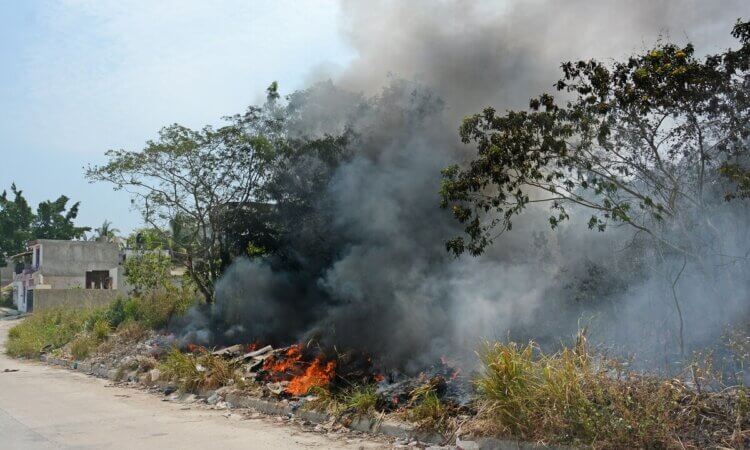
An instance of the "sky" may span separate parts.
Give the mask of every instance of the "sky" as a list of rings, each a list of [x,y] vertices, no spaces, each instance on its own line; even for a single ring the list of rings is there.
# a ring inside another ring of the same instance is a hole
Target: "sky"
[[[548,89],[558,74],[559,60],[624,55],[670,29],[676,39],[689,38],[706,51],[732,44],[727,30],[744,11],[743,0],[723,0],[718,7],[701,0],[644,0],[633,7],[628,1],[567,0],[564,6],[555,1],[423,2],[383,1],[285,0],[0,0],[0,191],[15,182],[32,204],[64,194],[81,204],[78,225],[97,227],[106,219],[125,234],[142,224],[139,214],[131,208],[129,196],[105,184],[90,184],[84,177],[84,167],[104,162],[106,149],[138,150],[164,126],[177,122],[192,128],[219,123],[222,116],[234,114],[263,101],[266,86],[278,80],[283,95],[329,76],[354,91],[380,88],[388,73],[419,80],[436,87],[460,120],[466,112],[461,103],[507,105],[511,98],[526,102],[528,90]]]
[[[81,204],[78,225],[97,227],[107,218],[124,234],[141,225],[140,215],[131,209],[129,197],[105,184],[90,184],[83,176],[85,166],[104,162],[106,149],[138,149],[163,126],[176,122],[193,128],[218,123],[221,116],[237,113],[262,100],[265,88],[276,79],[284,94],[305,86],[310,80],[342,69],[356,56],[339,31],[340,6],[335,1],[232,1],[169,0],[151,1],[68,0],[0,0],[0,175],[0,191],[15,182],[32,204],[64,194]]]

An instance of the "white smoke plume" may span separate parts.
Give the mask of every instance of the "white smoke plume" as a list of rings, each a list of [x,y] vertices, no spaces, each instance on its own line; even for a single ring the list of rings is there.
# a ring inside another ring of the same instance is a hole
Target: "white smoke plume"
[[[326,236],[336,250],[332,261],[312,261],[306,275],[274,270],[264,263],[239,260],[218,284],[216,313],[223,319],[228,336],[259,336],[271,339],[301,340],[313,336],[333,345],[363,349],[379,357],[386,364],[414,370],[443,354],[470,356],[480,339],[508,337],[533,338],[552,343],[569,337],[583,321],[601,342],[642,353],[649,364],[658,365],[662,354],[675,354],[674,337],[663,331],[676,327],[671,292],[664,289],[682,261],[665,260],[657,266],[643,266],[641,258],[657,258],[646,250],[627,246],[632,236],[624,229],[593,233],[575,218],[559,231],[550,231],[545,210],[530,210],[480,258],[449,256],[443,242],[461,231],[448,211],[439,209],[440,168],[470,159],[475,149],[460,144],[457,131],[461,118],[491,105],[500,110],[526,107],[529,98],[553,88],[562,60],[620,57],[645,49],[661,36],[695,43],[699,51],[712,52],[731,46],[730,28],[737,18],[748,12],[746,1],[534,1],[494,2],[344,2],[343,32],[358,55],[349,68],[289,100],[299,102],[300,117],[294,126],[301,135],[318,136],[351,128],[360,136],[352,145],[353,157],[337,169],[325,191],[332,211],[331,235]],[[678,286],[692,348],[715,342],[728,319],[748,313],[748,282],[708,283],[698,271],[687,271]],[[747,264],[738,264],[719,278],[724,281],[748,279]],[[748,232],[732,232],[728,239],[742,247]],[[727,233],[739,215],[725,211]]]

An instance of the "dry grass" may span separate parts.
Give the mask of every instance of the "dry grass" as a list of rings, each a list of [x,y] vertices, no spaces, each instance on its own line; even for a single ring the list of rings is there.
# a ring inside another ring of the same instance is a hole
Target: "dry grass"
[[[122,340],[126,342],[137,342],[141,340],[148,335],[148,329],[144,325],[139,322],[133,321],[129,321],[121,323],[117,330],[117,336]]]
[[[483,371],[476,381],[479,410],[475,430],[498,435],[510,435],[532,441],[590,445],[596,448],[699,448],[722,446],[741,449],[750,437],[750,424],[747,414],[747,392],[741,387],[714,394],[698,392],[680,381],[623,373],[615,362],[592,356],[588,351],[584,335],[580,335],[575,346],[550,355],[544,354],[533,342],[523,347],[516,344],[487,343],[479,353]]]
[[[41,311],[34,314],[10,330],[6,347],[7,353],[12,356],[37,357],[41,352],[60,348],[72,341],[75,337],[86,330],[87,323],[93,323],[92,319],[99,314],[99,310],[90,309],[86,310],[77,310],[60,308]]]
[[[100,342],[96,337],[90,334],[84,333],[77,336],[69,343],[67,347],[69,350],[71,355],[77,360],[83,360],[97,348]]]
[[[447,427],[449,416],[448,409],[444,406],[436,392],[431,389],[418,390],[413,393],[407,412],[406,412],[408,420],[414,422],[418,427],[443,431]]]
[[[377,404],[379,399],[376,393],[376,389],[374,385],[363,385],[359,386],[353,386],[338,392],[334,393],[328,387],[315,386],[311,388],[310,393],[314,399],[306,401],[305,406],[307,408],[328,412],[338,416],[349,414],[353,414],[359,416],[375,412]]]
[[[233,382],[236,376],[234,370],[229,362],[220,357],[206,353],[198,355],[181,352],[177,349],[173,349],[158,366],[158,367],[168,380],[176,382],[182,391],[194,392],[200,389],[214,389]]]

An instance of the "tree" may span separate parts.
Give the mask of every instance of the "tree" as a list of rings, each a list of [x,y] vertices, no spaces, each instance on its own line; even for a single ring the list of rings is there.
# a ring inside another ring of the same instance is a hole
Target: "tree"
[[[21,190],[17,189],[16,185],[12,184],[11,189],[14,199],[10,200],[6,190],[0,196],[0,266],[5,265],[9,256],[22,252],[25,248],[28,241],[35,239],[56,239],[67,240],[83,238],[90,227],[77,227],[73,222],[77,216],[80,203],[76,203],[68,210],[66,205],[69,200],[67,196],[61,195],[56,201],[46,201],[39,203],[36,214],[33,213]]]
[[[96,235],[96,240],[103,242],[115,242],[116,238],[116,233],[119,233],[120,230],[112,227],[112,222],[105,220],[99,228],[95,229]]]
[[[110,182],[118,189],[126,189],[133,197],[147,223],[156,229],[165,230],[171,226],[178,226],[180,233],[172,235],[175,256],[185,264],[189,274],[209,304],[214,300],[213,284],[236,255],[232,243],[227,240],[228,225],[238,222],[234,216],[244,214],[248,205],[264,201],[263,187],[276,155],[281,121],[276,103],[276,88],[272,86],[269,90],[268,101],[263,107],[250,107],[245,114],[225,118],[227,124],[219,128],[207,126],[200,130],[193,130],[176,124],[161,129],[157,141],[149,141],[141,151],[112,150],[106,153],[109,159],[106,165],[89,167],[85,174],[90,180]]]
[[[8,256],[20,253],[25,249],[26,242],[31,239],[31,226],[34,216],[31,209],[23,195],[22,191],[17,189],[16,185],[12,183],[11,190],[13,197],[12,201],[8,196],[8,194],[5,190],[0,197],[0,266],[6,266]]]
[[[476,143],[479,155],[465,167],[452,166],[443,170],[442,207],[451,208],[455,217],[465,225],[465,235],[452,238],[445,246],[457,256],[466,251],[475,255],[482,253],[498,234],[511,229],[513,218],[531,204],[549,204],[553,213],[549,219],[553,228],[570,217],[568,208],[579,207],[591,212],[588,228],[602,231],[611,224],[623,224],[649,236],[665,248],[694,259],[706,251],[721,252],[712,239],[696,238],[695,228],[717,233],[710,220],[712,206],[726,199],[747,196],[750,184],[747,142],[750,135],[750,22],[738,22],[731,33],[741,42],[741,48],[698,59],[691,44],[684,47],[662,42],[651,51],[608,66],[593,60],[562,64],[564,77],[555,86],[573,98],[562,106],[550,95],[544,94],[530,102],[530,111],[512,111],[500,116],[492,107],[466,119],[459,130],[464,143]]]
[[[31,225],[31,236],[35,239],[52,239],[65,240],[80,239],[84,237],[86,232],[92,229],[89,227],[79,227],[75,226],[74,221],[78,214],[80,202],[76,202],[67,210],[68,197],[62,194],[57,200],[41,202],[38,206],[37,212]]]
[[[135,288],[136,293],[140,294],[161,287],[167,286],[170,282],[172,263],[170,256],[166,252],[159,250],[149,250],[138,252],[130,256],[125,262],[124,266],[126,281]]]

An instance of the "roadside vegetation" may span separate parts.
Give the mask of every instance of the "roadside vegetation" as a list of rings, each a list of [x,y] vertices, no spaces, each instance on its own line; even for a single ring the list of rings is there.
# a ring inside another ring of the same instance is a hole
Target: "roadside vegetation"
[[[424,382],[410,392],[408,401],[396,406],[379,392],[377,384],[352,385],[348,387],[314,386],[308,393],[306,407],[328,412],[338,417],[392,414],[421,428],[451,434],[459,432],[475,435],[501,436],[537,442],[591,446],[595,448],[742,448],[750,441],[750,391],[743,383],[741,374],[730,379],[736,384],[726,385],[724,374],[716,370],[711,354],[697,355],[682,376],[669,379],[630,371],[627,364],[604,356],[590,349],[582,331],[571,347],[563,346],[555,353],[545,353],[533,342],[523,345],[513,342],[487,342],[478,351],[479,369],[473,376],[473,400],[468,406],[458,407],[442,397],[434,378],[424,378]],[[182,289],[154,291],[146,296],[118,300],[109,307],[74,310],[57,309],[36,313],[12,329],[7,344],[7,351],[11,356],[34,357],[43,352],[61,352],[64,357],[82,361],[95,353],[107,353],[113,341],[132,347],[191,305]],[[254,395],[262,393],[262,386],[242,379],[238,365],[199,347],[184,352],[174,348],[156,359],[150,356],[137,356],[119,369],[121,374],[132,370],[145,375],[158,368],[160,380],[173,382],[180,391],[196,392],[230,385]],[[733,352],[732,362],[741,369],[749,362],[745,348],[729,332],[727,345]]]
[[[544,354],[534,342],[523,346],[513,343],[486,343],[479,353],[483,370],[476,380],[478,418],[473,425],[477,431],[495,435],[512,435],[526,440],[591,446],[598,448],[696,448],[716,447],[744,448],[750,437],[750,397],[746,385],[724,386],[721,374],[711,371],[710,363],[692,364],[684,377],[669,379],[627,372],[623,363],[593,354],[587,346],[585,336],[580,334],[573,348],[564,347],[554,354]]]
[[[83,359],[105,342],[112,333],[141,336],[144,330],[160,329],[166,326],[172,318],[185,312],[197,300],[194,291],[188,287],[163,286],[146,294],[129,298],[119,298],[106,308],[85,308],[79,309],[61,308],[38,311],[10,330],[6,347],[7,354],[16,357],[36,357],[45,352],[58,351],[64,347],[77,359]]]
[[[200,354],[184,353],[175,348],[167,355],[158,367],[167,380],[176,382],[181,391],[196,391],[200,389],[215,389],[226,385],[237,380],[234,369],[230,363],[221,357],[215,356],[208,352],[201,352]]]

